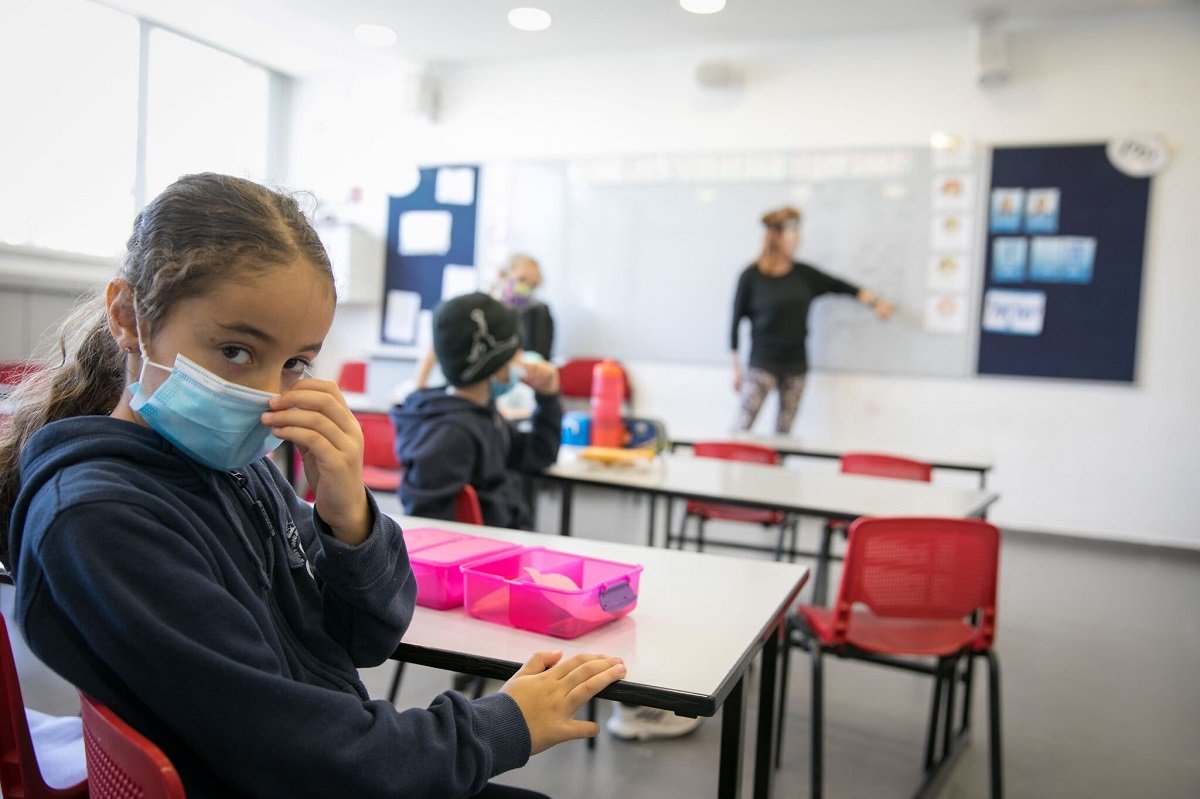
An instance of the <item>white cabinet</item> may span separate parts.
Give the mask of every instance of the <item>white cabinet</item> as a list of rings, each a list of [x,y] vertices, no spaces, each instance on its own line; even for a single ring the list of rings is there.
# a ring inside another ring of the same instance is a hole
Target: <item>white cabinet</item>
[[[383,293],[384,255],[384,242],[356,224],[331,221],[322,221],[315,226],[331,261],[339,303],[346,304],[380,304]]]

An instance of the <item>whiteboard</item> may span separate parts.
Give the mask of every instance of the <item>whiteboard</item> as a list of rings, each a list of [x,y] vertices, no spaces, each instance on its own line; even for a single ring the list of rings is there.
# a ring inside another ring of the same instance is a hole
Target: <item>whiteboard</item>
[[[620,359],[727,365],[733,296],[739,273],[757,257],[762,241],[761,214],[788,203],[804,213],[798,258],[894,301],[899,311],[889,322],[879,322],[868,308],[844,296],[825,296],[812,304],[808,354],[813,369],[949,376],[968,375],[973,367],[978,285],[973,221],[978,182],[968,165],[955,164],[953,173],[934,169],[932,151],[922,148],[862,148],[783,153],[624,157],[567,162],[485,164],[481,175],[479,264],[499,264],[510,251],[526,251],[541,261],[545,279],[543,294],[556,319],[556,357],[603,355]],[[948,203],[939,188],[948,174],[954,174],[961,190],[950,204],[961,227],[950,237],[938,228]],[[952,251],[961,272],[950,287],[934,273],[937,259]],[[929,321],[930,308],[938,301],[960,303],[954,318]],[[749,351],[749,325],[743,321],[742,352]]]

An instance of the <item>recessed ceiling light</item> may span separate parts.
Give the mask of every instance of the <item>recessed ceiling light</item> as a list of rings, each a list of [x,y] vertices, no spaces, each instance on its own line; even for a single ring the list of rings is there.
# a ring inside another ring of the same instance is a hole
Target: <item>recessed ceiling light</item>
[[[354,28],[355,37],[362,43],[374,47],[388,47],[395,43],[397,39],[395,31],[388,27],[376,24],[360,24]]]
[[[710,14],[722,11],[726,4],[726,0],[679,0],[680,7],[687,11],[698,14]]]
[[[549,13],[542,9],[530,7],[519,7],[511,10],[508,14],[508,23],[519,30],[530,31],[540,31],[549,28],[551,24],[551,17]]]

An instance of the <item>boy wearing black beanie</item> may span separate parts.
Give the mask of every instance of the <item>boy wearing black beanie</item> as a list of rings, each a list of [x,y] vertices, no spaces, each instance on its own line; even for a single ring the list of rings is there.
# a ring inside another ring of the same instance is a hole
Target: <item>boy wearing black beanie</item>
[[[528,529],[533,522],[522,475],[539,472],[557,460],[562,416],[557,369],[547,362],[524,363],[520,358],[519,314],[484,293],[472,293],[444,301],[433,314],[433,347],[448,386],[416,391],[389,413],[396,428],[397,455],[404,471],[398,494],[406,514],[452,520],[457,496],[465,484],[474,486],[487,525]],[[536,404],[528,432],[516,432],[496,411],[494,400],[521,380],[535,390]]]

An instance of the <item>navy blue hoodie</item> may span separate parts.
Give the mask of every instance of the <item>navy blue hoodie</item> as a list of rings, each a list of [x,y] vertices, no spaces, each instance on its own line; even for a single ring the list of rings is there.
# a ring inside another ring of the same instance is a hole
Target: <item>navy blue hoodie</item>
[[[464,484],[472,484],[478,495],[485,523],[492,526],[527,529],[532,525],[531,511],[525,493],[522,473],[535,475],[556,461],[561,438],[562,406],[558,395],[536,395],[536,405],[529,432],[514,432],[492,404],[481,406],[463,397],[446,393],[445,387],[415,391],[390,412],[396,431],[396,452],[404,472],[398,493],[407,515],[453,520],[455,501]]]
[[[67,680],[105,704],[162,748],[181,773],[189,797],[449,797],[474,795],[493,775],[524,764],[530,753],[529,732],[517,703],[503,693],[472,702],[455,692],[442,693],[428,708],[397,712],[387,701],[369,699],[355,667],[379,665],[393,652],[412,617],[416,589],[398,526],[372,504],[373,530],[360,546],[343,545],[265,459],[237,472],[214,471],[190,460],[148,427],[95,415],[51,423],[32,437],[21,455],[21,486],[9,527],[16,585],[16,616],[33,651]]]

